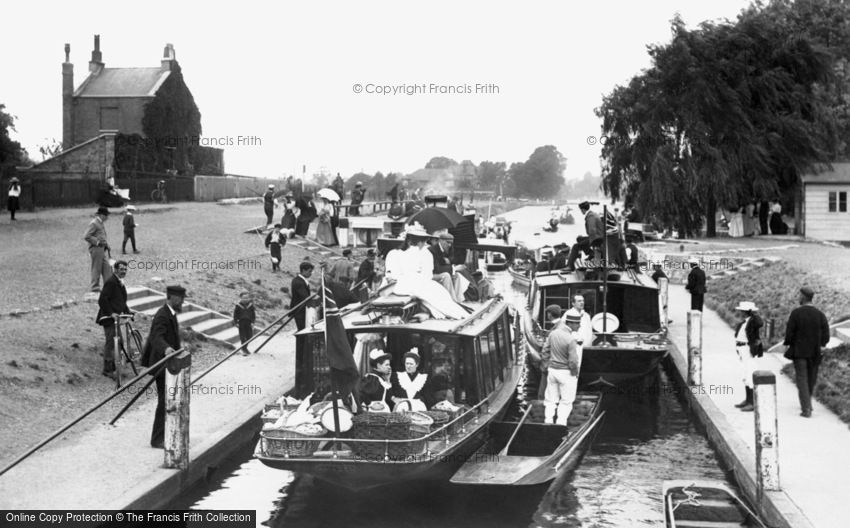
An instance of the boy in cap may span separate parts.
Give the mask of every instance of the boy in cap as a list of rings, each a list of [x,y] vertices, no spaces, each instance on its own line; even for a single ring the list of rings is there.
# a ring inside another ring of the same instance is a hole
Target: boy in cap
[[[233,316],[233,323],[238,327],[241,345],[244,344],[253,337],[253,326],[256,320],[256,314],[250,293],[245,291],[240,294],[240,301],[235,304]],[[246,346],[242,351],[242,355],[249,355],[249,351]]]
[[[135,228],[138,227],[134,219],[133,213],[136,209],[135,206],[127,205],[125,208],[124,217],[122,222],[123,224],[124,238],[122,244],[122,254],[126,254],[126,245],[128,241],[131,241],[133,252],[135,254],[139,253],[136,246],[135,235]]]
[[[106,256],[109,252],[109,247],[104,223],[110,213],[106,207],[99,207],[89,225],[84,235],[84,239],[88,244],[88,248],[91,259],[91,279],[90,288],[92,292],[100,292],[100,278],[103,277],[104,283],[113,275]]]
[[[736,350],[740,364],[742,377],[745,387],[745,399],[735,406],[746,413],[754,410],[753,390],[753,381],[752,376],[755,369],[754,358],[763,356],[763,347],[760,340],[759,330],[763,325],[762,319],[755,313],[758,309],[752,301],[743,301],[734,309],[743,315],[743,319],[738,324],[735,329]]]
[[[275,224],[273,230],[267,236],[265,240],[265,247],[269,249],[270,253],[270,259],[272,263],[272,271],[275,272],[279,271],[282,254],[281,252],[282,248],[286,243],[286,235],[281,232],[281,224]]]
[[[557,305],[549,305],[546,309],[547,320],[554,325],[547,337],[541,352],[542,370],[546,377],[547,382],[544,395],[544,414],[546,423],[556,423],[560,425],[566,425],[578,387],[579,359],[576,340],[573,335],[580,323],[580,318],[574,315],[568,314],[563,325],[561,321],[561,308]]]
[[[830,336],[829,324],[825,315],[812,305],[814,293],[812,289],[804,286],[799,291],[799,306],[792,311],[787,322],[785,337],[783,344],[785,348],[784,353],[785,357],[793,361],[798,395],[801,407],[801,417],[811,417],[812,411],[811,399],[817,380],[818,370],[822,357],[821,348],[829,342]]]

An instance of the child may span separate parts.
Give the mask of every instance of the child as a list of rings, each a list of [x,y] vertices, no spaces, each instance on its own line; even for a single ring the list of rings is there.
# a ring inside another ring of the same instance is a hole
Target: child
[[[272,272],[280,271],[281,249],[286,243],[286,236],[281,233],[281,224],[275,224],[273,231],[268,234],[265,240],[265,246],[270,249],[270,256],[272,264]]]
[[[131,205],[127,205],[125,209],[125,215],[123,219],[123,223],[124,237],[122,245],[122,253],[126,255],[126,247],[128,240],[132,242],[132,248],[134,253],[139,253],[136,247],[135,233],[135,229],[139,225],[135,223],[133,213],[132,213],[136,208]]]
[[[253,337],[253,325],[256,320],[256,316],[250,293],[246,291],[241,293],[240,298],[240,302],[235,304],[233,319],[234,325],[238,325],[240,340],[243,344]],[[242,355],[250,355],[247,347],[242,350]]]

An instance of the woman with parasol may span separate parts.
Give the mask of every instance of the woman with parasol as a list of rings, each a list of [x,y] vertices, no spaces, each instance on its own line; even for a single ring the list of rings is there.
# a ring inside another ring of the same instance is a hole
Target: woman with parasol
[[[16,221],[15,214],[19,207],[19,199],[21,191],[20,183],[18,177],[12,177],[10,181],[10,186],[8,192],[8,198],[7,207],[10,212],[12,221]]]
[[[316,194],[321,201],[316,210],[318,215],[318,224],[316,232],[316,238],[319,243],[325,246],[333,246],[338,245],[338,241],[335,232],[333,224],[333,219],[335,212],[335,208],[333,204],[335,197],[338,201],[338,195],[330,189],[322,189]]]

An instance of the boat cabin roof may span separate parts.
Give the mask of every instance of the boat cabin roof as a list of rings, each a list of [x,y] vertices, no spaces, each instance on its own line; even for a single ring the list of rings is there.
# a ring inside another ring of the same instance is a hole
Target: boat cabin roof
[[[579,269],[575,272],[565,272],[561,270],[556,270],[549,272],[537,272],[535,279],[537,286],[541,288],[566,284],[596,283],[603,284],[602,272],[589,269],[583,270]],[[623,271],[609,270],[608,275],[608,285],[625,285],[657,289],[658,285],[650,275],[629,270]]]
[[[460,320],[452,319],[436,319],[430,318],[420,322],[413,318],[403,321],[396,317],[385,318],[381,316],[388,309],[404,310],[409,309],[420,313],[426,309],[417,309],[418,300],[409,296],[388,295],[369,302],[365,306],[358,309],[359,305],[351,305],[341,309],[343,325],[346,331],[365,332],[380,332],[406,330],[413,332],[441,333],[472,337],[479,335],[489,328],[508,308],[508,304],[500,296],[482,303],[464,303],[464,305],[473,310],[466,318]],[[323,333],[325,328],[324,319],[300,331],[295,335],[309,335]]]

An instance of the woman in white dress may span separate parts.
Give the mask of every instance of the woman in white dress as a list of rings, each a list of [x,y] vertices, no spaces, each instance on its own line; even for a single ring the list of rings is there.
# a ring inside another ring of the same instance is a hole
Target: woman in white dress
[[[401,295],[410,295],[418,298],[429,310],[434,318],[462,319],[468,315],[467,311],[452,299],[451,294],[437,282],[433,281],[433,254],[427,249],[427,240],[432,237],[418,224],[414,224],[406,230],[409,247],[398,258],[399,265],[390,262],[388,257],[388,266],[397,280],[394,293]]]
[[[318,223],[316,231],[316,238],[319,243],[325,246],[333,246],[337,245],[337,241],[331,221],[334,211],[333,205],[326,198],[320,198],[321,202],[317,208],[318,219]]]
[[[736,238],[744,236],[743,221],[743,215],[740,209],[736,209],[730,210],[728,214],[729,218],[729,236]]]

